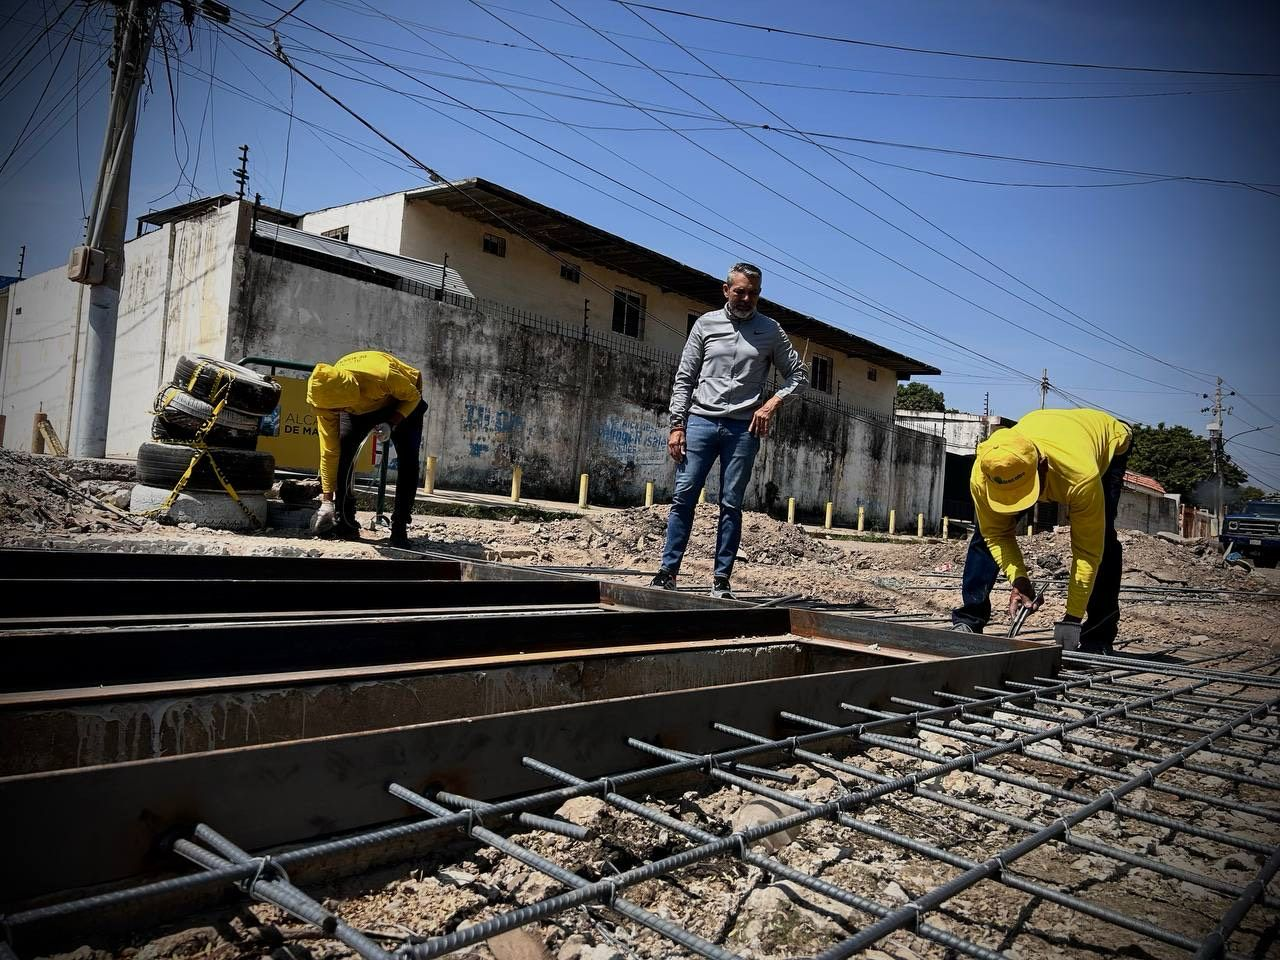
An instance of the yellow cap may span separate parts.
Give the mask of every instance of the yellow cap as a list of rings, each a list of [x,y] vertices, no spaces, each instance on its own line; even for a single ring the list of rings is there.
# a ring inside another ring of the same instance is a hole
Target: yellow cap
[[[997,513],[1018,513],[1030,507],[1038,500],[1040,490],[1038,449],[1029,439],[1010,429],[1000,429],[977,447],[977,458],[990,508]]]
[[[324,363],[318,363],[308,379],[306,395],[307,404],[317,409],[344,409],[360,399],[360,384],[354,374],[343,368]]]

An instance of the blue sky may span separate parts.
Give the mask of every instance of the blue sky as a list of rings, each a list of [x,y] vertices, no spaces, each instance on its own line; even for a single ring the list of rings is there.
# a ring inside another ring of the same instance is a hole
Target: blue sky
[[[1205,428],[1204,399],[1219,374],[1237,391],[1226,435],[1275,424],[1280,413],[1280,323],[1280,135],[1276,128],[1280,67],[1275,4],[1109,3],[798,2],[699,0],[672,6],[705,20],[607,0],[444,0],[432,3],[307,0],[274,28],[294,64],[393,141],[448,178],[482,176],[716,275],[735,258],[762,262],[767,296],[941,367],[944,376],[928,379],[957,408],[1018,415],[1038,405],[1040,370],[1075,400],[1139,420]],[[209,193],[230,192],[239,144],[249,143],[251,187],[269,203],[300,212],[421,184],[424,174],[270,55],[272,21],[291,5],[242,0],[224,29],[199,20],[189,36],[174,19],[169,61],[153,55],[134,168],[131,216]],[[13,273],[23,243],[28,275],[62,263],[79,234],[101,145],[109,22],[104,8],[49,0],[0,6],[0,77],[33,42],[32,53],[0,87],[3,109],[0,180],[0,273]],[[1263,487],[1280,488],[1280,425],[1232,441],[1231,454]],[[1166,69],[1115,70],[912,52],[868,43],[1019,60]]]

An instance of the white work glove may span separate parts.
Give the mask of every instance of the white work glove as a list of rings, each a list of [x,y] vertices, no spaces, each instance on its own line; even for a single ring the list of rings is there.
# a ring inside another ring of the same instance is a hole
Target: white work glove
[[[374,436],[376,437],[380,444],[384,444],[388,442],[391,436],[392,428],[390,424],[386,423],[381,423],[376,425],[373,431]]]
[[[323,500],[311,522],[310,529],[315,534],[321,534],[332,530],[336,525],[336,503],[331,500]]]
[[[1065,651],[1073,651],[1079,649],[1082,627],[1082,623],[1064,620],[1054,624],[1054,642],[1062,646]]]

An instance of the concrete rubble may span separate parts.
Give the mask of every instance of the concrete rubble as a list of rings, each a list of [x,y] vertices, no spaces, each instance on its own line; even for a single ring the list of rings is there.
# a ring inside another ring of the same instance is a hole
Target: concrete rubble
[[[1124,583],[1133,588],[1183,587],[1219,591],[1213,601],[1158,592],[1126,595],[1119,647],[1130,653],[1226,657],[1231,670],[1245,670],[1280,656],[1276,606],[1225,593],[1279,588],[1274,572],[1224,568],[1213,544],[1125,532]],[[759,513],[747,515],[735,588],[775,595],[795,594],[933,618],[941,627],[957,595],[966,546],[963,540],[825,541]],[[132,478],[6,451],[0,455],[0,542],[10,545],[310,556],[380,556],[380,538],[357,544],[314,541],[289,530],[240,535],[146,524],[140,530],[51,483],[39,471],[48,470],[93,497],[118,505]],[[865,914],[727,857],[629,888],[627,899],[747,958],[804,957],[866,925]],[[382,936],[391,949],[408,937],[447,931],[559,891],[559,884],[492,850],[459,840],[429,860],[331,885],[320,893],[349,923]],[[419,548],[483,554],[511,562],[654,570],[662,544],[667,508],[654,506],[540,522],[419,517],[410,533]],[[982,882],[928,917],[932,923],[1015,958],[1175,957],[1185,953],[992,882]],[[1051,844],[1018,861],[1019,873],[1168,928],[1198,937],[1220,917],[1227,901],[1202,889],[1081,851]],[[757,851],[882,903],[903,904],[958,873],[957,869],[827,821],[816,821],[762,843]],[[200,958],[336,958],[354,955],[274,907],[256,904],[132,941],[60,954],[62,960]],[[593,831],[588,843],[539,832],[513,835],[519,842],[591,880],[682,850],[685,839],[594,798],[578,798],[555,812]],[[525,927],[523,937],[450,955],[491,960],[543,954],[560,960],[631,960],[675,955],[672,943],[602,907],[592,905]],[[980,859],[1023,838],[1020,830],[917,797],[897,794],[855,813],[864,820],[960,855]],[[1105,813],[1090,819],[1084,830],[1091,838],[1243,887],[1257,874],[1259,858]],[[727,786],[711,791],[640,799],[669,815],[715,834],[778,816],[783,808]],[[1048,823],[1060,805],[1045,795],[956,771],[930,787],[1018,817]],[[1035,580],[1063,580],[1070,560],[1069,532],[1030,537],[1025,546]],[[699,511],[681,585],[709,584],[716,508]],[[860,782],[805,763],[785,768],[798,779],[787,789],[802,801],[819,802]],[[863,955],[884,960],[954,956],[938,945],[901,930]],[[1267,844],[1280,842],[1276,824],[1215,809],[1207,825]],[[851,754],[848,762],[891,777],[919,768],[920,762],[871,746]],[[1241,936],[1263,953],[1274,948],[1280,912],[1255,907]],[[1136,800],[1169,817],[1196,816],[1198,805],[1149,791]],[[1029,757],[1012,762],[1028,774],[1061,783],[1063,770]],[[1062,614],[1063,593],[1049,593],[1047,608],[1027,624],[1042,631]],[[1274,804],[1276,794],[1244,786],[1222,786],[1241,801]],[[925,733],[927,749],[956,756],[957,741]],[[1272,780],[1280,779],[1280,754],[1247,771]],[[1040,750],[1081,757],[1081,749],[1048,740]],[[1099,790],[1098,782],[1080,774],[1077,789]],[[1193,786],[1195,778],[1174,770],[1170,779]],[[995,717],[1035,725],[1023,715],[997,713]]]

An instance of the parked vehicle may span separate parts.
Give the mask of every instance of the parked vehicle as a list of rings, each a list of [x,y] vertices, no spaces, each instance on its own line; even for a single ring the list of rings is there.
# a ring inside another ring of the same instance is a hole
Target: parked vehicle
[[[1249,501],[1241,512],[1229,514],[1224,519],[1219,539],[1225,553],[1237,552],[1254,559],[1259,565],[1275,566],[1280,554],[1280,498]]]

